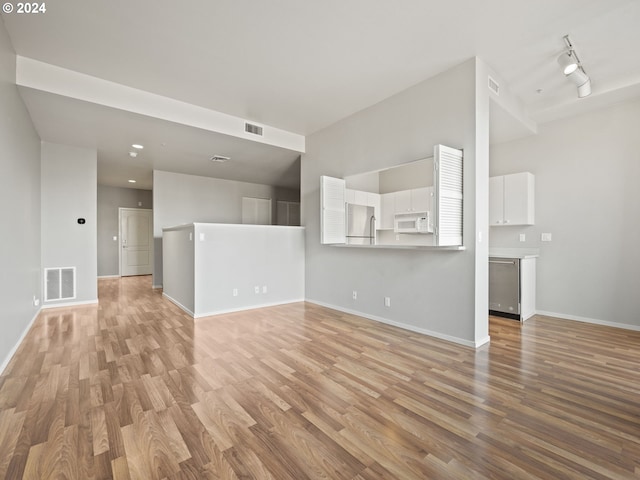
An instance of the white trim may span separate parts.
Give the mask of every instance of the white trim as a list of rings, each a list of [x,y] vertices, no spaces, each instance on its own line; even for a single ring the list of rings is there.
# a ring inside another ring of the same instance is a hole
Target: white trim
[[[225,309],[213,311],[212,312],[200,313],[194,316],[194,319],[224,314],[257,309],[295,303],[305,302],[305,299],[301,298],[302,299],[296,299],[280,301],[276,302],[253,305],[229,309]]]
[[[101,279],[106,279],[117,278],[121,278],[121,276],[119,275],[102,275],[104,276],[99,276],[96,278]]]
[[[69,307],[89,305],[99,304],[98,298],[94,300],[74,302],[59,303],[53,304],[43,304],[42,309],[48,309],[64,307]]]
[[[153,275],[154,265],[153,266],[154,256],[154,244],[153,209],[133,207],[118,207],[118,266],[119,272],[118,277],[122,277],[122,239],[123,235],[122,230],[122,215],[124,211],[140,211],[149,212],[151,222],[149,234],[149,252],[151,264],[151,273],[141,275]]]
[[[490,336],[475,342],[425,329],[408,324],[369,314],[314,300],[310,299],[306,299],[306,302],[312,303],[321,306],[340,311],[345,313],[352,314],[407,330],[440,339],[448,341],[465,346],[474,348],[478,348],[490,341]]]
[[[163,285],[161,284],[159,285],[152,285],[152,289],[162,289],[163,287]]]
[[[540,315],[544,316],[553,317],[566,320],[575,321],[623,329],[635,331],[640,331],[640,325],[636,325],[613,322],[603,320],[560,313],[537,310],[535,315]]]
[[[173,298],[167,294],[163,292],[162,296],[177,306],[191,316],[194,317],[194,313],[189,309]]]
[[[30,321],[23,331],[21,335],[18,339],[16,343],[13,347],[7,354],[5,358],[0,366],[0,375],[4,375],[4,371],[15,354],[33,325],[35,321],[43,308],[39,308],[36,312],[34,316]]]
[[[276,302],[253,305],[229,309],[224,309],[208,312],[196,314],[176,300],[165,293],[162,293],[163,297],[173,303],[195,319],[224,314],[257,309],[288,304],[295,303],[300,303],[306,301],[303,298]]]

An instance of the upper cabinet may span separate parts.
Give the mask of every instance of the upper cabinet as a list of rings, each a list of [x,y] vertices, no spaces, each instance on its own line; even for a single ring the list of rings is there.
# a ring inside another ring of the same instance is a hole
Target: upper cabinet
[[[489,226],[533,225],[535,212],[534,205],[534,201],[535,179],[534,175],[528,172],[492,177],[489,180]]]

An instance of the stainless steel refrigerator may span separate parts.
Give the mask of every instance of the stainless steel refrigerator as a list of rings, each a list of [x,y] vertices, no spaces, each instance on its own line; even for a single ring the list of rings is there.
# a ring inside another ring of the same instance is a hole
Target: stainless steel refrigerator
[[[354,204],[346,204],[346,244],[375,244],[375,224],[374,207]]]

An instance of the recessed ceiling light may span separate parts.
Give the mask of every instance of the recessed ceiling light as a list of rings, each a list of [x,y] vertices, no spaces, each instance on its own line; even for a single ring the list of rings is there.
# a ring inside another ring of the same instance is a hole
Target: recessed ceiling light
[[[127,181],[130,183],[136,183],[136,180],[130,179]]]
[[[131,146],[136,149],[140,149],[140,150],[144,148],[144,146],[140,144],[132,144]]]
[[[133,158],[137,157],[138,153],[139,152],[131,151],[129,152],[129,156]]]
[[[219,155],[212,155],[214,156],[210,157],[210,161],[217,163],[223,163],[228,161],[229,159],[230,161],[230,157]]]

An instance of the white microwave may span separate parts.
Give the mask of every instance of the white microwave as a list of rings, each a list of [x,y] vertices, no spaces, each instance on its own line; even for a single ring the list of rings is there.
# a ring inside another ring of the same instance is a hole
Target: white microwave
[[[395,214],[394,225],[394,233],[420,233],[424,234],[429,233],[433,233],[433,227],[430,221],[429,212],[414,212],[410,213]]]

